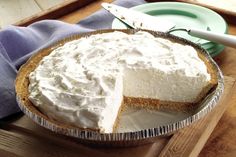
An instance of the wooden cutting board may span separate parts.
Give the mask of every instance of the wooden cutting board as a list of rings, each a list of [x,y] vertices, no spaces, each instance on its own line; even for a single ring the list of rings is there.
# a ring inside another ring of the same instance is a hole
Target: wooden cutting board
[[[234,90],[235,92],[236,86],[235,79],[229,77],[225,77],[225,90],[217,106],[206,116],[191,126],[181,130],[172,135],[158,139],[155,143],[153,143],[135,147],[121,148],[105,148],[93,146],[93,147],[81,144],[77,139],[71,138],[57,134],[39,126],[24,115],[15,115],[14,118],[10,118],[0,121],[0,155],[6,157],[20,156],[29,157],[40,157],[44,156],[49,157],[55,156],[72,157],[77,156],[81,157],[86,156],[90,157],[97,156],[118,157],[133,156],[137,157],[168,156],[172,157],[173,156],[198,156],[199,153],[213,130],[224,112],[230,103],[231,97]]]

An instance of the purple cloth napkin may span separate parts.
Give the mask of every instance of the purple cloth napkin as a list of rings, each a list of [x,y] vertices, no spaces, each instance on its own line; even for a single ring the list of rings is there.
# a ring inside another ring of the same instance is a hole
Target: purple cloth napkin
[[[17,71],[22,64],[34,53],[41,49],[46,47],[55,42],[67,36],[74,34],[83,33],[100,29],[106,29],[111,28],[111,24],[114,17],[107,12],[103,8],[101,10],[81,21],[77,25],[71,24],[66,23],[54,20],[46,20],[34,23],[27,27],[22,27],[10,26],[5,29],[0,31],[0,118],[3,118],[12,114],[20,111],[20,110],[15,99],[14,81],[17,74]],[[137,0],[133,1],[129,0],[118,0],[113,3],[129,8],[146,2],[143,0]]]

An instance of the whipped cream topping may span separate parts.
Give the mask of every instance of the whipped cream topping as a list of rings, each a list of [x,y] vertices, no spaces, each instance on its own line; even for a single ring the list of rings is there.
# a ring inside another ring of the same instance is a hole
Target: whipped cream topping
[[[30,83],[29,87],[30,99],[34,105],[51,118],[71,124],[83,128],[88,128],[97,130],[108,133],[112,132],[114,123],[123,99],[123,95],[131,97],[136,97],[153,98],[167,101],[180,102],[194,102],[201,91],[207,84],[210,80],[210,76],[204,63],[199,57],[195,49],[190,46],[177,43],[161,38],[157,38],[149,33],[141,31],[131,35],[117,31],[110,33],[106,33],[94,35],[69,42],[54,50],[47,56],[42,59],[37,67],[29,76]]]

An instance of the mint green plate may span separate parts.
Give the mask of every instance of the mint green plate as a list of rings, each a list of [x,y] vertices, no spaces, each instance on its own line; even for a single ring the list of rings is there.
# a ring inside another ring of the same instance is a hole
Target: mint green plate
[[[141,5],[131,8],[132,9],[149,14],[150,15],[157,16],[160,18],[174,22],[176,24],[175,28],[193,28],[207,30],[208,27],[211,31],[213,31],[219,33],[227,33],[228,28],[227,24],[223,18],[220,15],[213,11],[209,9],[199,6],[191,4],[178,2],[158,2],[154,3],[149,3]],[[185,32],[179,32],[181,31],[177,32],[172,33],[177,36],[182,37],[188,40],[190,40],[201,45],[204,48],[212,55],[210,56],[215,56],[221,52],[224,48],[224,46],[211,42],[201,39],[193,37],[189,35]],[[120,29],[124,29],[129,27],[117,19],[115,19],[112,24],[112,28]]]

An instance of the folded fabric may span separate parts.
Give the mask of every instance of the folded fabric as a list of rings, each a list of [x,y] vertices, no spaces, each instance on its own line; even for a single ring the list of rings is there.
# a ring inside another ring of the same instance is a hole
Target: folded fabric
[[[15,99],[14,81],[17,74],[17,71],[24,62],[34,53],[40,50],[65,37],[70,36],[73,34],[83,33],[93,31],[99,29],[106,29],[111,28],[111,24],[114,17],[107,12],[103,8],[101,10],[81,21],[77,25],[73,24],[70,24],[55,20],[46,20],[34,23],[27,27],[22,27],[10,26],[5,29],[0,31],[0,118],[8,116],[12,114],[20,111],[20,110]],[[137,5],[145,3],[145,0],[137,0],[133,1],[129,0],[118,0],[114,2],[114,3],[128,8]]]

